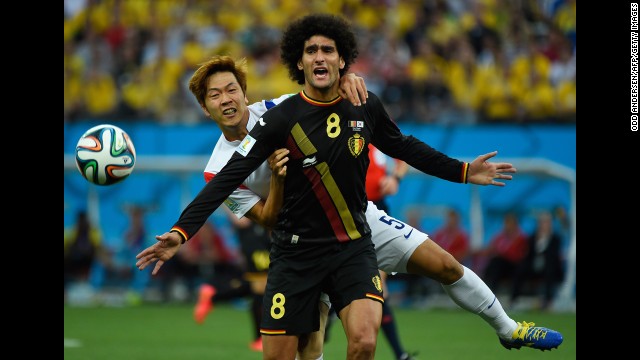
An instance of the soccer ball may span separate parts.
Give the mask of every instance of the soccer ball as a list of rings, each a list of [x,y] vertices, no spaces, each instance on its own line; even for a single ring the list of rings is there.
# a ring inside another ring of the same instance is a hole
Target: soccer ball
[[[93,184],[100,185],[111,185],[120,182],[128,177],[133,170],[136,162],[136,153],[133,143],[127,133],[117,126],[107,124],[103,124],[94,127],[85,132],[80,138],[76,147],[75,158],[77,167],[83,177]]]

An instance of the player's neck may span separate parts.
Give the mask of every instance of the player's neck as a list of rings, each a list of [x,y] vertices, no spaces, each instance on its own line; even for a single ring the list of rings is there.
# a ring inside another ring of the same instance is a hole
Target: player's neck
[[[303,90],[306,96],[314,100],[322,102],[327,102],[331,101],[335,99],[339,96],[338,89],[340,84],[336,81],[334,85],[329,88],[318,88],[314,87],[307,83],[306,82]]]
[[[244,130],[234,129],[233,130],[227,129],[222,129],[222,132],[224,136],[227,141],[232,141],[241,140],[245,138],[248,133],[248,132],[245,127],[245,129]]]
[[[220,125],[219,127],[227,141],[232,141],[241,140],[245,138],[248,133],[247,126],[249,115],[247,111],[242,120],[236,125],[230,126],[226,126]]]

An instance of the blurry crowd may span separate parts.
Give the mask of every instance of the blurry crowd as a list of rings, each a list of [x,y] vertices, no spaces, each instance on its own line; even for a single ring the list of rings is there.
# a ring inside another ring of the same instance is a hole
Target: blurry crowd
[[[513,211],[503,213],[503,226],[493,234],[489,234],[481,247],[477,248],[472,247],[469,233],[462,224],[460,212],[452,207],[447,210],[441,226],[432,231],[426,230],[432,240],[452,255],[461,263],[474,270],[499,297],[506,307],[515,308],[522,306],[549,311],[567,272],[567,250],[570,239],[570,223],[566,209],[562,206],[557,206],[551,209],[540,209],[524,215]],[[443,293],[440,284],[430,279],[406,274],[399,274],[398,279],[407,282],[404,299],[414,306],[431,306],[435,295]],[[526,230],[521,226],[522,220],[530,217],[535,219],[535,227]],[[420,228],[420,219],[409,216],[412,225]],[[526,305],[520,301],[526,296],[531,301]]]
[[[247,58],[249,63],[248,96],[250,102],[299,91],[300,87],[288,78],[287,70],[280,64],[279,41],[281,32],[291,20],[310,12],[325,12],[343,15],[351,21],[357,31],[360,55],[350,70],[365,78],[368,88],[381,97],[393,119],[399,122],[440,123],[517,122],[574,123],[576,111],[576,0],[342,0],[320,1],[275,0],[65,0],[64,37],[64,123],[84,120],[155,121],[161,123],[195,123],[207,121],[188,89],[188,80],[199,64],[215,53]]]
[[[122,208],[128,217],[128,223],[116,241],[107,244],[102,228],[97,221],[92,220],[87,212],[82,209],[77,211],[75,222],[64,228],[64,281],[65,303],[76,304],[83,302],[89,304],[104,303],[106,293],[126,295],[119,301],[131,305],[137,305],[151,298],[161,302],[182,301],[194,301],[195,293],[199,285],[205,281],[210,281],[223,290],[230,287],[241,288],[246,282],[243,278],[247,260],[242,258],[239,251],[212,221],[207,221],[199,231],[181,249],[177,256],[165,264],[158,276],[151,276],[151,269],[139,271],[135,265],[136,255],[156,241],[152,234],[148,234],[146,219],[150,209],[140,205],[129,205]],[[79,300],[79,287],[87,297]],[[149,295],[150,289],[155,295]]]

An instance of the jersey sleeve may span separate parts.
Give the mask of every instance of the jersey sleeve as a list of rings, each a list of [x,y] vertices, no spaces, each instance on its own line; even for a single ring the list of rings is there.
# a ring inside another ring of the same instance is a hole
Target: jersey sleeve
[[[397,159],[402,160],[418,170],[430,175],[453,182],[462,183],[466,183],[466,177],[469,164],[450,157],[411,135],[404,135],[400,130],[396,123],[391,119],[378,98],[370,92],[370,96],[366,104],[372,106],[372,113],[377,114],[373,143],[378,149],[387,155]]]
[[[243,188],[238,188],[223,202],[238,218],[242,218],[252,207],[262,199],[251,190]]]
[[[229,161],[213,179],[207,183],[186,208],[182,212],[179,219],[172,227],[170,231],[177,231],[187,240],[195,234],[206,221],[213,212],[239,187],[241,183],[267,159],[270,153],[264,145],[255,147],[257,140],[248,135],[238,147]]]
[[[252,191],[243,186],[241,186],[233,191],[231,195],[223,202],[229,209],[233,213],[239,218],[242,218],[257,202],[261,200],[261,197]],[[208,182],[215,177],[214,173],[205,171],[204,173],[205,181]]]

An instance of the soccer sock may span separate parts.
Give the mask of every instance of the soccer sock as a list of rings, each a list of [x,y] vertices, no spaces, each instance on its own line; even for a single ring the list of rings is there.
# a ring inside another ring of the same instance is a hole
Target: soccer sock
[[[505,339],[510,339],[513,332],[517,327],[517,323],[506,314],[500,302],[495,295],[482,279],[475,274],[471,269],[464,266],[464,275],[458,280],[452,284],[448,285],[442,285],[444,290],[455,303],[464,309],[480,316],[490,325],[494,328],[499,336]]]
[[[263,299],[263,295],[255,294],[253,296],[251,307],[251,314],[253,322],[254,328],[254,339],[257,339],[261,336],[260,331],[261,317],[262,313]]]
[[[383,304],[383,313],[381,325],[384,334],[393,350],[396,358],[400,358],[400,356],[404,353],[398,336],[397,329],[394,317],[390,306],[385,302]]]

